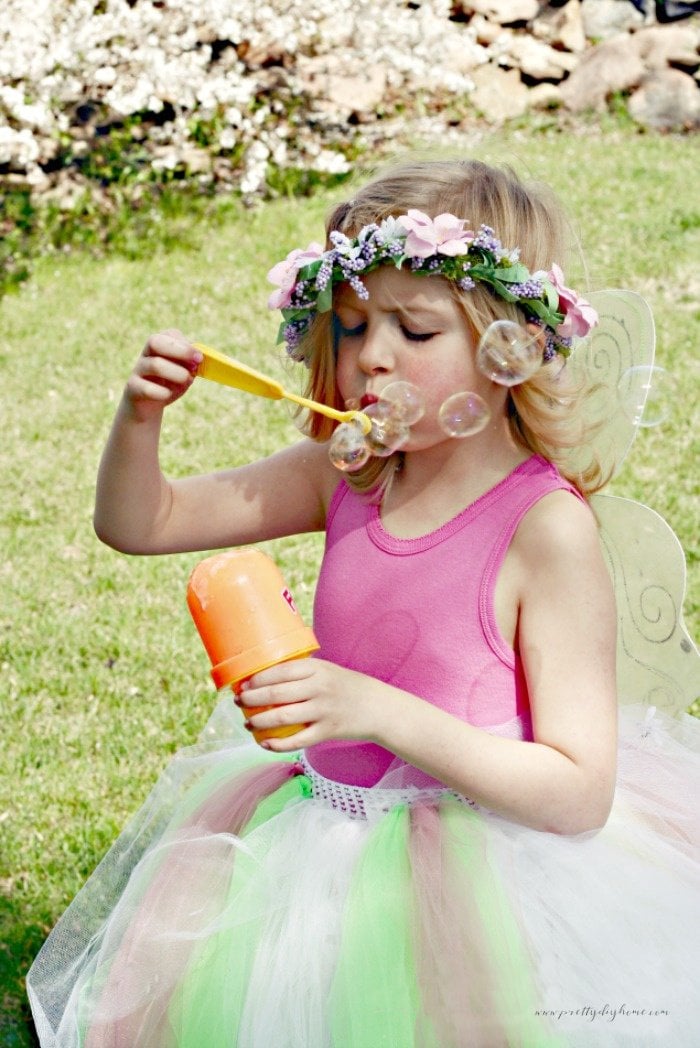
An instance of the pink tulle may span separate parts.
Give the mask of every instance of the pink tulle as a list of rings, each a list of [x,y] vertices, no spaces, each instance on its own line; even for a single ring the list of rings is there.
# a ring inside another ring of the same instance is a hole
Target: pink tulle
[[[224,783],[153,852],[158,871],[152,874],[153,860],[147,864],[143,878],[148,884],[118,946],[108,931],[101,953],[115,956],[96,1002],[92,1022],[85,1039],[85,1048],[129,1048],[146,1043],[153,1048],[168,1043],[170,1030],[167,1014],[171,993],[182,975],[203,927],[212,922],[221,909],[229,883],[235,846],[233,839],[246,825],[259,803],[300,771],[297,764],[277,761],[264,768],[255,768]],[[120,936],[123,926],[120,922],[115,933]],[[122,1001],[127,1012],[122,1015]]]

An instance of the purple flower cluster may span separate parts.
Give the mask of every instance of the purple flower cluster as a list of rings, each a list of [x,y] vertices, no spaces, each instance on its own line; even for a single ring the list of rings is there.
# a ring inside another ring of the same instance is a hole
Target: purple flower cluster
[[[573,339],[569,337],[563,337],[555,334],[552,328],[543,323],[539,318],[531,317],[528,322],[535,324],[540,327],[544,334],[544,346],[542,359],[545,364],[553,360],[557,354],[561,354],[568,355],[573,343]]]
[[[492,228],[486,225],[482,225],[472,243],[473,247],[489,251],[496,255],[502,251],[502,245],[500,240],[496,237]]]
[[[544,290],[542,282],[536,279],[532,278],[522,283],[509,285],[509,289],[512,293],[520,298],[527,299],[540,299]]]
[[[295,361],[303,361],[303,354],[299,354],[297,351],[303,336],[308,328],[309,322],[307,319],[299,321],[291,321],[286,324],[284,330],[284,338],[288,355]]]
[[[327,287],[328,283],[332,276],[333,266],[333,261],[331,257],[327,257],[323,261],[316,276],[315,285],[316,290],[322,291]]]

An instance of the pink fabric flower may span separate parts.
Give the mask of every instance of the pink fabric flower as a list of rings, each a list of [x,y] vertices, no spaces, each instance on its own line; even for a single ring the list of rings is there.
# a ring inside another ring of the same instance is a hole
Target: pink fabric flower
[[[285,260],[276,264],[267,274],[267,278],[270,283],[279,285],[277,290],[273,291],[268,298],[268,308],[273,309],[282,309],[290,304],[297,277],[298,271],[308,264],[321,258],[324,253],[323,246],[313,241],[305,250],[295,249],[290,252]]]
[[[464,229],[465,221],[445,212],[434,219],[415,209],[410,209],[407,214],[399,217],[398,221],[408,234],[405,246],[406,254],[411,257],[427,258],[435,254],[454,256],[464,254],[469,250],[467,240],[473,236],[473,232]]]
[[[594,307],[585,299],[564,285],[564,275],[561,269],[557,264],[553,264],[551,271],[546,275],[559,295],[559,302],[558,311],[564,313],[564,320],[556,329],[556,333],[562,337],[584,337],[598,321],[598,314]]]

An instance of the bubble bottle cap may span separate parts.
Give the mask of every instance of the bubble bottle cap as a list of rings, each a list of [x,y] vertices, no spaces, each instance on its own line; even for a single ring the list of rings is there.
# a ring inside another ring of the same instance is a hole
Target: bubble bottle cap
[[[248,548],[225,552],[206,559],[196,566],[190,577],[187,590],[187,603],[212,665],[211,675],[218,689],[226,685],[235,686],[256,673],[280,662],[306,656],[319,649],[319,644],[312,630],[303,623],[285,580],[274,562],[259,550]]]

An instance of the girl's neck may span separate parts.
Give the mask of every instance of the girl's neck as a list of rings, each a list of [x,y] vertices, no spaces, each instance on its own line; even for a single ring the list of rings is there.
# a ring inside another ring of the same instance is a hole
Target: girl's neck
[[[428,534],[448,522],[507,476],[519,465],[531,457],[531,453],[515,444],[509,433],[504,441],[503,432],[496,433],[490,428],[473,438],[449,441],[425,450],[407,453],[401,470],[395,478],[382,504],[381,515],[383,527],[397,538],[412,538]]]

